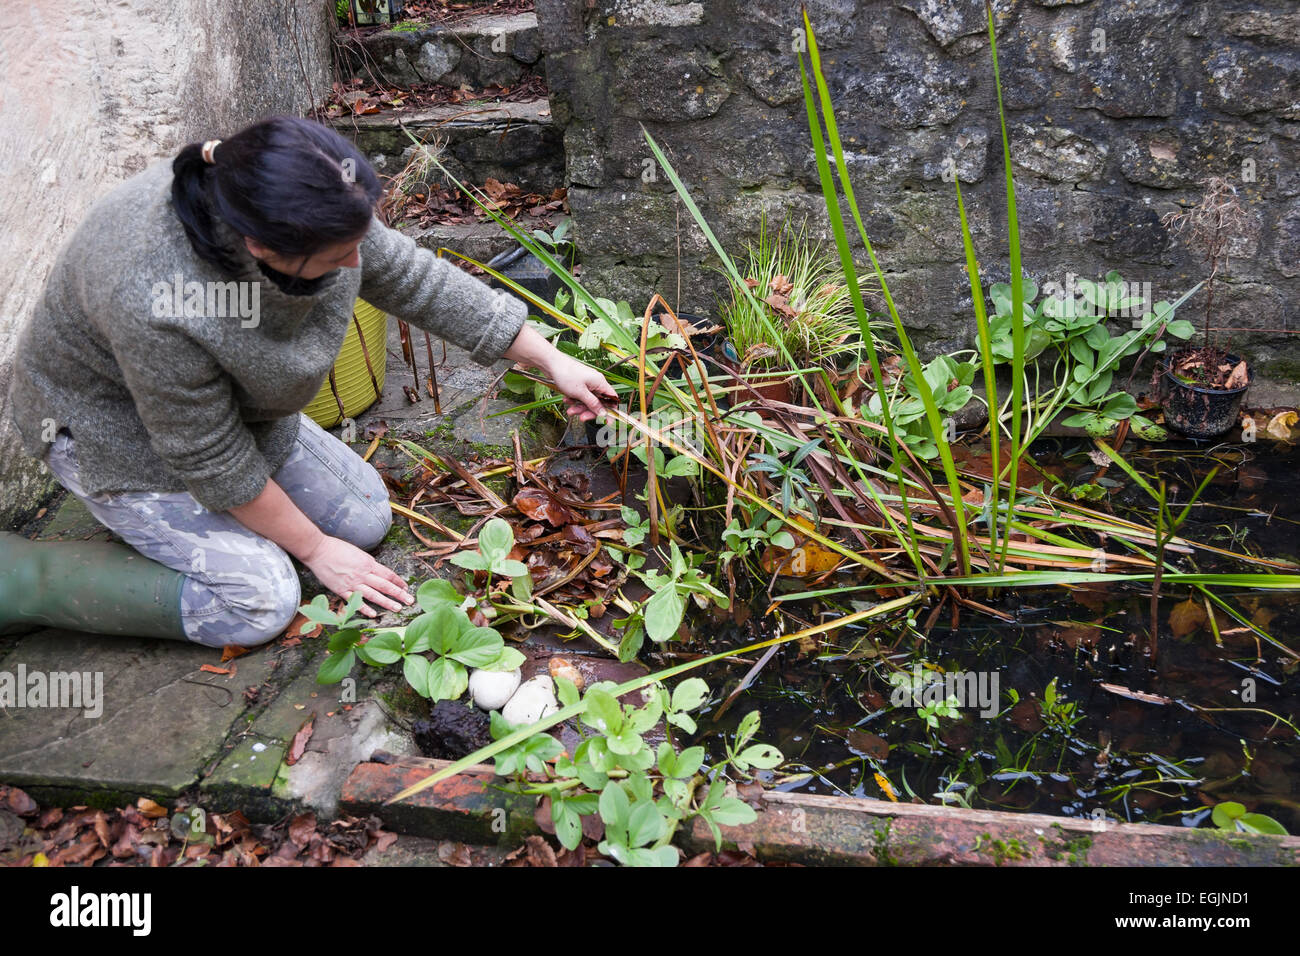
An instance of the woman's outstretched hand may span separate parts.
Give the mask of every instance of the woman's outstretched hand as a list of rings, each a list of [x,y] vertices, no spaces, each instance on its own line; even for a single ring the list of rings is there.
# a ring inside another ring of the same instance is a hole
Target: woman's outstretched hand
[[[402,578],[361,549],[342,539],[324,535],[312,551],[301,559],[304,564],[327,589],[346,600],[354,591],[360,591],[365,599],[358,610],[366,617],[378,616],[370,603],[393,612],[415,601]]]
[[[549,370],[556,389],[568,399],[565,410],[568,415],[580,414],[580,420],[589,421],[603,414],[604,408],[601,397],[616,399],[618,394],[599,371],[557,350],[556,355],[552,357]]]
[[[523,365],[539,368],[549,374],[556,389],[567,398],[566,413],[570,415],[579,414],[582,421],[591,421],[604,413],[602,397],[617,399],[617,393],[600,372],[560,351],[532,327],[524,325],[511,346],[504,356]]]

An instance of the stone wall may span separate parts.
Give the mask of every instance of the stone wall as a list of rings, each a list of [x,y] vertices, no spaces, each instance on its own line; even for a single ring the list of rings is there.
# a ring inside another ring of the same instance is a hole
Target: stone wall
[[[1041,282],[1120,270],[1126,279],[1151,283],[1155,296],[1172,298],[1206,274],[1203,265],[1161,223],[1161,215],[1197,198],[1197,183],[1209,174],[1228,175],[1239,185],[1251,217],[1251,235],[1238,246],[1216,298],[1223,310],[1215,324],[1245,329],[1295,329],[1300,269],[1300,10],[1294,0],[997,0],[998,43],[1014,162],[1026,271]],[[757,229],[760,215],[811,217],[815,231],[829,240],[794,54],[800,5],[776,0],[537,0],[554,117],[566,130],[570,199],[588,280],[600,290],[642,305],[654,290],[694,312],[711,308],[719,283],[706,242],[651,159],[641,126],[663,146],[715,230],[734,256]],[[960,177],[987,282],[1007,277],[1003,169],[983,0],[808,0],[862,212],[905,320],[931,350],[969,346],[975,335],[952,183],[943,179],[947,159]],[[1300,381],[1300,336],[1238,330],[1230,336],[1268,375]],[[1182,314],[1199,322],[1204,313],[1189,304]]]
[[[194,140],[221,135],[268,113],[301,113],[329,89],[333,4],[278,0],[253,5],[232,0],[134,0],[130,3],[65,2],[28,4],[0,20],[0,60],[5,66],[5,94],[0,100],[0,259],[9,264],[9,280],[0,295],[0,528],[13,528],[33,512],[52,485],[43,466],[24,456],[8,418],[7,393],[16,334],[31,313],[57,251],[89,205],[118,182]]]

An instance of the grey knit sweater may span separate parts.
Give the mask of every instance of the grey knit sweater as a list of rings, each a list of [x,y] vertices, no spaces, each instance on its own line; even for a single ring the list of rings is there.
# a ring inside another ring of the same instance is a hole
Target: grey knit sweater
[[[477,364],[492,364],[511,346],[527,315],[522,301],[492,289],[375,219],[360,247],[360,267],[336,269],[311,295],[289,295],[262,273],[236,233],[222,222],[222,238],[241,257],[242,274],[230,277],[196,256],[170,203],[172,174],[169,159],[150,166],[97,201],[59,252],[37,307],[19,339],[10,391],[11,413],[28,453],[42,459],[58,428],[67,428],[76,440],[82,481],[87,491],[189,491],[204,506],[220,512],[254,499],[287,457],[297,433],[298,413],[317,393],[341,347],[357,297],[466,349]],[[237,293],[223,303],[222,289]],[[255,285],[220,286],[232,280]]]

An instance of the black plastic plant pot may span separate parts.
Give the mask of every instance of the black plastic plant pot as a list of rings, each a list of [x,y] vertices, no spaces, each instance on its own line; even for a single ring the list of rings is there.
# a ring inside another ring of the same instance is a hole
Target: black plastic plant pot
[[[1247,364],[1247,384],[1232,390],[1216,389],[1182,382],[1166,368],[1167,396],[1164,407],[1165,421],[1182,434],[1194,438],[1212,438],[1224,434],[1236,424],[1242,400],[1254,378],[1251,368]],[[1235,367],[1242,360],[1238,356],[1230,354],[1224,359]]]

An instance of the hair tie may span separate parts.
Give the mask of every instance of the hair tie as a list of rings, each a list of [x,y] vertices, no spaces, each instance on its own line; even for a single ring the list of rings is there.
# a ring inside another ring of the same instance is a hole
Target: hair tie
[[[215,165],[214,150],[222,141],[218,139],[205,141],[202,147],[202,157],[206,164]]]

